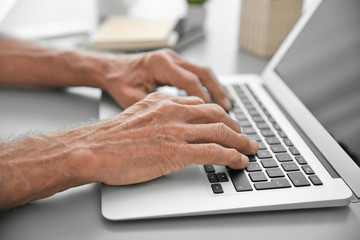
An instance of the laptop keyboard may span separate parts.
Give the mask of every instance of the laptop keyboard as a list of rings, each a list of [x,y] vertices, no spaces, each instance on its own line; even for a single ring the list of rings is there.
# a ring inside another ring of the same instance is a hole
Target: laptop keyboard
[[[288,137],[250,88],[246,85],[239,85],[237,84],[232,86],[243,104],[240,106],[233,100],[234,105],[232,111],[240,125],[243,134],[250,138],[255,139],[259,145],[259,149],[256,155],[249,156],[249,164],[245,169],[241,170],[230,169],[228,166],[225,171],[217,172],[215,167],[210,164],[203,166],[214,194],[219,194],[225,193],[221,184],[231,181],[234,187],[237,192],[252,191],[258,191],[283,188],[319,186],[323,184],[322,182],[293,143]],[[269,125],[272,125],[272,129]]]

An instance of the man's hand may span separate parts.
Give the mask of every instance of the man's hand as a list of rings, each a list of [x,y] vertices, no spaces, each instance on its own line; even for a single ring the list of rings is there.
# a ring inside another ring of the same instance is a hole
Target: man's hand
[[[186,90],[189,95],[198,96],[207,103],[211,103],[211,95],[215,102],[228,111],[231,106],[231,102],[218,82],[215,78],[210,69],[198,66],[185,61],[178,56],[171,50],[161,50],[142,54],[128,55],[125,57],[115,56],[111,59],[105,58],[102,60],[106,66],[103,74],[100,74],[100,81],[105,89],[113,96],[122,107],[126,108],[138,101],[146,97],[155,87],[165,85],[171,85]]]
[[[7,143],[0,143],[0,211],[6,209],[24,204],[30,201],[48,196],[71,187],[97,181],[115,185],[129,184],[147,181],[181,169],[191,164],[208,164],[227,165],[235,169],[244,168],[248,162],[246,155],[255,154],[258,148],[256,141],[243,136],[236,121],[232,120],[218,104],[204,104],[203,100],[197,97],[173,97],[159,93],[153,93],[115,117],[94,124],[71,130],[51,134],[41,135]]]
[[[248,163],[247,155],[255,154],[258,148],[257,142],[241,134],[238,123],[229,117],[221,107],[215,104],[204,104],[203,100],[197,97],[174,97],[154,92],[143,100],[132,106],[118,116],[88,127],[87,131],[92,133],[85,145],[92,153],[93,158],[98,162],[96,180],[113,185],[131,184],[150,180],[180,169],[191,164],[208,164],[227,165],[235,169],[245,168]]]
[[[126,108],[146,97],[156,86],[169,85],[186,90],[188,94],[200,97],[207,103],[211,103],[211,98],[222,107],[227,110],[231,107],[231,102],[209,69],[192,64],[183,60],[170,50],[163,50],[145,53],[128,55],[119,55],[104,53],[85,52],[69,50],[61,50],[44,47],[33,43],[4,38],[0,38],[0,86],[29,87],[47,87],[80,86],[98,87],[108,91],[122,108]]]

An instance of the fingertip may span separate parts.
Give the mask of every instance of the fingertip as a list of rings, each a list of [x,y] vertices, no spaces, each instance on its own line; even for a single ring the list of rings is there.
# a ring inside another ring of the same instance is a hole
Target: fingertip
[[[239,154],[239,159],[233,163],[229,165],[230,168],[235,169],[243,169],[248,165],[249,159],[247,156],[240,153]]]
[[[258,150],[259,146],[257,141],[253,139],[250,139],[249,142],[250,142],[250,146],[252,153],[252,154],[256,154],[256,153]]]
[[[226,96],[223,100],[224,105],[223,106],[225,110],[230,110],[232,105],[232,104],[231,100],[227,97]]]
[[[249,162],[249,158],[245,155],[241,155],[241,168],[245,168],[247,166]]]

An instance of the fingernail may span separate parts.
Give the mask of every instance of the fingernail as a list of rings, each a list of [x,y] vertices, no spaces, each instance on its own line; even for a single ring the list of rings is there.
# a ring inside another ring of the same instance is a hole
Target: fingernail
[[[250,159],[246,156],[244,155],[243,154],[241,159],[245,166],[248,164],[249,160]]]
[[[253,140],[255,139],[250,139],[250,143],[251,149],[255,152],[257,152],[258,148],[258,144],[257,141]]]

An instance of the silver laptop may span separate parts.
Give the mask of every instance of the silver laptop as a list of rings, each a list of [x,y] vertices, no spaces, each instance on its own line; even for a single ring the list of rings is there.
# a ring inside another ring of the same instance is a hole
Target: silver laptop
[[[223,166],[207,165],[192,165],[182,170],[145,183],[126,186],[112,186],[102,185],[102,215],[109,220],[123,220],[258,211],[344,206],[360,198],[360,171],[359,166],[360,144],[360,29],[357,24],[360,17],[359,8],[360,2],[356,0],[346,0],[355,7],[343,9],[342,1],[334,0],[313,0],[313,6],[300,19],[271,60],[261,75],[243,75],[221,76],[220,80],[233,100],[235,106],[229,114],[240,123],[243,133],[259,142],[260,149],[256,155],[249,157],[250,161],[245,170],[233,170]],[[104,119],[119,113],[121,109],[104,93],[100,105],[100,117]],[[336,16],[342,11],[347,11],[340,17]]]

